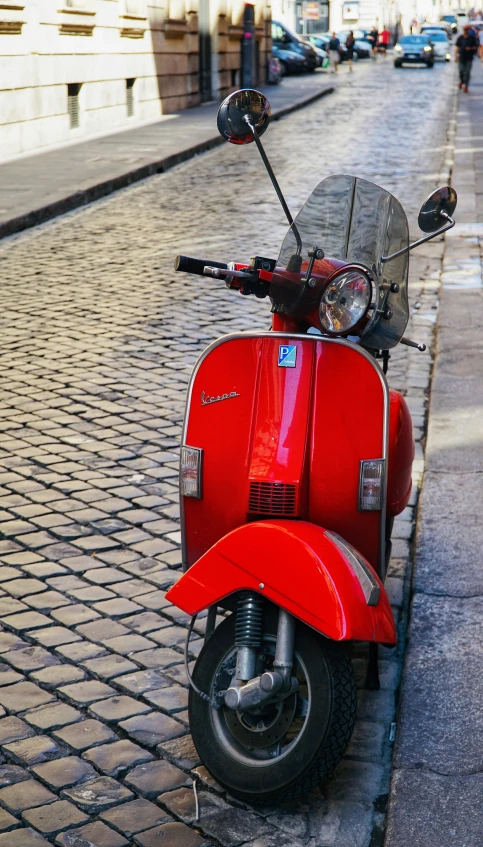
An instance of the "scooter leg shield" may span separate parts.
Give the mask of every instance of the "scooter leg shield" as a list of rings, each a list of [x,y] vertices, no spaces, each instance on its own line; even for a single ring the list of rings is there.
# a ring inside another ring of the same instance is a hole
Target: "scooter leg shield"
[[[395,625],[389,601],[381,582],[370,565],[348,544],[323,528],[305,521],[269,520],[242,525],[224,536],[193,565],[167,593],[166,598],[187,613],[193,615],[241,589],[255,590],[333,641],[355,640],[394,645],[396,641]]]

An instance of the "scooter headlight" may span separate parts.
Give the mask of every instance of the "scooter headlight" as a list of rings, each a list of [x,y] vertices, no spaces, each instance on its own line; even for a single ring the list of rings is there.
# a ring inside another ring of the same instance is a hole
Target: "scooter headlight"
[[[343,271],[330,281],[321,298],[319,309],[319,317],[321,325],[327,332],[339,334],[348,332],[358,324],[367,312],[371,301],[372,287],[368,276],[358,269]]]

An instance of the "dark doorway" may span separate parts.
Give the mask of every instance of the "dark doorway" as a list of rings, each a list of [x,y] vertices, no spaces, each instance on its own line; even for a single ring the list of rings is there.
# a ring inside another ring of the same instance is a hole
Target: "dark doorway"
[[[200,93],[200,102],[203,103],[212,100],[211,69],[211,45],[210,22],[210,0],[199,0],[198,22],[199,32],[199,71]]]

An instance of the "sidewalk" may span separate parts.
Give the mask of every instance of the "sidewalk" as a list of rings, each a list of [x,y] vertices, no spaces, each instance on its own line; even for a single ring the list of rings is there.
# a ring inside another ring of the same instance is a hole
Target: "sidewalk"
[[[455,228],[447,235],[441,287],[436,363],[433,378],[425,466],[416,544],[412,602],[390,798],[386,847],[480,847],[482,840],[483,754],[483,662],[483,566],[481,548],[483,488],[483,336],[482,259],[483,243],[483,72],[479,61],[474,60],[470,95],[458,94],[456,142],[452,182],[459,196]]]
[[[0,238],[33,226],[111,193],[134,182],[164,171],[198,154],[224,143],[216,130],[216,118],[219,102],[209,104],[166,117],[155,123],[0,164]],[[267,86],[260,89],[268,98],[272,107],[272,117],[277,119],[332,92],[333,77],[319,71],[311,75],[285,78],[279,86]]]

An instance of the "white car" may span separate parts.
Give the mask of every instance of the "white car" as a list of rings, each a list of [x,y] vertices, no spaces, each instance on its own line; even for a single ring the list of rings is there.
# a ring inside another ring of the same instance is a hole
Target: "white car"
[[[450,48],[450,42],[446,33],[442,28],[437,28],[423,27],[421,32],[429,37],[433,46],[435,60],[450,61],[451,57]]]

